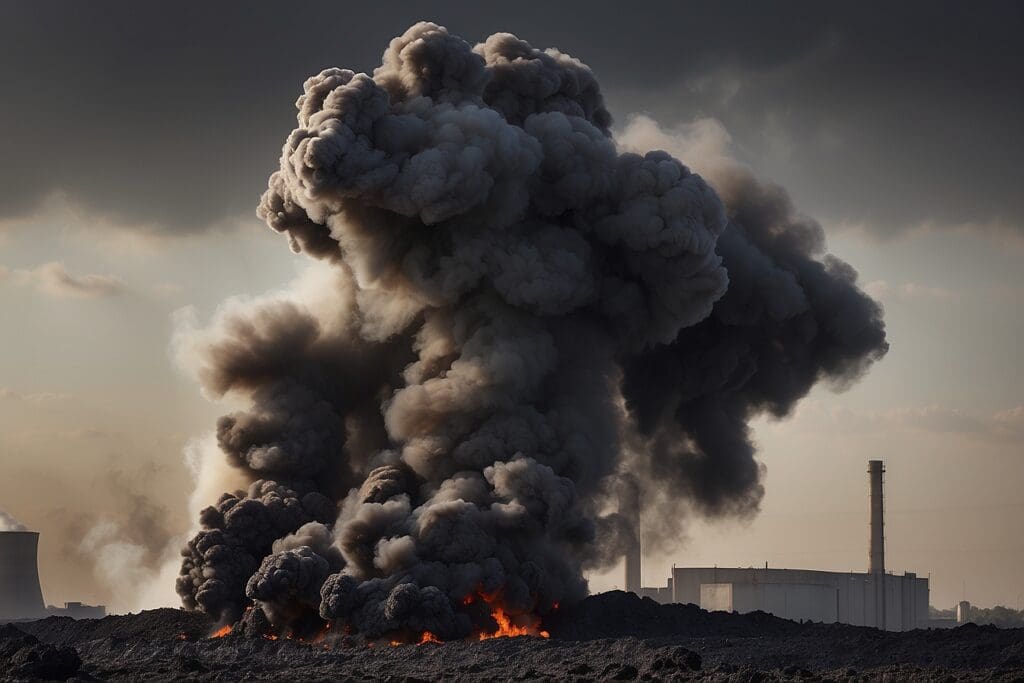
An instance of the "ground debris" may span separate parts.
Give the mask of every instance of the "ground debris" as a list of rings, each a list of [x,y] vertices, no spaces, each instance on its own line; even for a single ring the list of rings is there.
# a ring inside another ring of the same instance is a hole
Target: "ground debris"
[[[543,624],[551,633],[551,639],[527,637],[452,642],[427,646],[375,644],[371,647],[361,636],[339,635],[328,644],[287,638],[269,639],[261,622],[236,627],[229,638],[209,638],[219,625],[200,614],[168,609],[94,620],[46,619],[5,628],[0,647],[8,649],[21,642],[74,656],[75,669],[58,677],[74,676],[81,657],[81,676],[114,681],[157,680],[233,681],[237,680],[468,681],[568,680],[707,681],[1021,680],[1024,676],[1024,630],[971,627],[948,630],[883,633],[873,629],[840,625],[798,624],[763,614],[741,615],[705,612],[691,605],[662,605],[618,591],[589,598],[576,606],[565,606]],[[0,667],[9,666],[5,649],[0,649]],[[55,662],[59,659],[50,654],[37,659]]]

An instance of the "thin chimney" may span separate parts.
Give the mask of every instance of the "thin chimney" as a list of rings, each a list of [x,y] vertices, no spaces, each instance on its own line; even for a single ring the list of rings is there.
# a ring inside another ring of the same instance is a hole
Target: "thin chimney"
[[[879,460],[870,460],[869,464],[870,492],[870,527],[869,572],[875,581],[875,605],[876,625],[882,629],[886,629],[886,613],[884,539],[884,517],[883,476],[885,471],[883,461]]]
[[[884,515],[883,482],[884,466],[882,460],[870,460],[869,464],[870,486],[870,533],[869,572],[873,574],[885,574],[884,548]]]
[[[624,478],[620,491],[619,504],[621,514],[625,517],[634,533],[632,539],[627,548],[625,556],[625,590],[639,595],[641,591],[641,560],[642,552],[640,538],[640,518],[641,512],[640,493],[638,484],[632,478]]]

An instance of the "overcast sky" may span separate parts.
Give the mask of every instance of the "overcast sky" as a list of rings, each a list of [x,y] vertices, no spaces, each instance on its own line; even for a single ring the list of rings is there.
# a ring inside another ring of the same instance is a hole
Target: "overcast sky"
[[[763,565],[862,571],[867,563],[867,459],[884,458],[888,468],[888,564],[932,577],[932,603],[943,608],[965,596],[977,604],[1023,605],[1024,375],[1018,350],[1024,330],[1024,193],[1020,192],[1024,110],[1024,7],[1018,3],[847,3],[642,3],[434,3],[430,13],[401,2],[207,3],[36,2],[0,3],[0,445],[0,507],[43,534],[41,569],[47,601],[104,601],[122,609],[173,601],[173,585],[142,596],[117,596],[87,568],[97,548],[110,549],[126,517],[143,520],[119,552],[139,554],[137,566],[156,571],[190,523],[188,451],[203,439],[225,407],[209,403],[168,352],[173,331],[186,317],[204,321],[227,297],[256,295],[288,284],[307,262],[255,219],[255,206],[294,120],[294,101],[305,78],[331,65],[371,71],[387,41],[421,18],[441,23],[472,42],[498,31],[512,31],[537,46],[556,46],[590,64],[600,80],[620,138],[639,125],[651,126],[670,148],[696,130],[713,132],[711,144],[787,188],[800,208],[823,223],[831,250],[857,268],[866,289],[884,304],[891,351],[860,384],[840,394],[818,387],[787,422],[757,422],[755,432],[767,473],[763,513],[749,524],[693,522],[679,547],[652,554],[643,571],[647,585],[663,584],[671,564]],[[592,577],[595,590],[623,583],[618,573]]]

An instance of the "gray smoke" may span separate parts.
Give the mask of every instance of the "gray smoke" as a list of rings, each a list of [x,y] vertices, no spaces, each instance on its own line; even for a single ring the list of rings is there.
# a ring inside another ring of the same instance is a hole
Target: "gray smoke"
[[[23,531],[27,531],[27,528],[11,515],[3,510],[0,510],[0,532]]]
[[[619,471],[627,466],[652,488],[677,487],[682,501],[709,515],[749,513],[761,497],[761,471],[748,438],[748,419],[765,411],[782,416],[818,380],[849,381],[886,350],[879,307],[857,289],[851,268],[821,253],[820,227],[795,215],[783,192],[748,178],[720,187],[725,203],[705,181],[665,152],[619,153],[596,78],[585,64],[556,50],[538,50],[510,34],[496,34],[475,47],[434,24],[420,23],[392,41],[372,76],[331,68],[307,80],[297,103],[299,124],[287,139],[258,211],[269,226],[331,270],[331,277],[300,296],[255,302],[223,313],[195,362],[208,393],[245,397],[250,407],[220,419],[217,438],[229,462],[254,481],[249,490],[228,494],[201,514],[202,530],[189,542],[178,587],[186,606],[233,620],[254,600],[277,622],[317,605],[320,615],[370,636],[428,631],[449,639],[495,629],[490,610],[497,604],[517,623],[527,623],[559,603],[585,596],[584,569],[614,562],[632,531],[613,510]]]
[[[752,417],[765,413],[782,418],[822,379],[840,388],[856,380],[888,350],[880,306],[857,287],[855,271],[846,263],[824,252],[824,233],[817,223],[797,213],[783,188],[758,181],[750,171],[733,164],[713,174],[714,185],[728,208],[730,223],[716,246],[730,277],[729,287],[708,318],[679,335],[674,341],[631,357],[624,364],[623,394],[640,435],[632,471],[644,474],[645,490],[681,493],[704,515],[755,513],[763,494],[762,467],[756,460],[747,425]]]

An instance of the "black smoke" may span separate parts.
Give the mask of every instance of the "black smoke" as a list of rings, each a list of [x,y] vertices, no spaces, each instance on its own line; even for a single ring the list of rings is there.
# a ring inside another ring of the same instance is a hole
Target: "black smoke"
[[[587,593],[582,570],[611,563],[632,533],[612,509],[619,472],[628,467],[652,491],[674,487],[705,515],[750,513],[761,496],[761,471],[748,437],[748,420],[763,411],[784,416],[817,380],[849,381],[886,350],[880,308],[857,289],[852,269],[822,252],[820,227],[796,215],[782,191],[743,177],[718,191],[665,152],[620,153],[597,81],[587,65],[554,49],[539,50],[510,34],[496,34],[475,47],[434,24],[420,23],[390,43],[373,75],[332,68],[308,79],[297,102],[298,126],[288,137],[258,214],[331,273],[287,296],[235,308],[222,315],[196,360],[207,392],[246,398],[250,407],[220,419],[216,437],[229,462],[253,482],[248,490],[228,494],[201,514],[201,529],[188,546],[178,587],[186,606],[234,620],[254,600],[276,621],[310,609],[370,636],[427,630],[448,639],[494,628],[489,609],[498,604],[514,620],[525,620]]]

